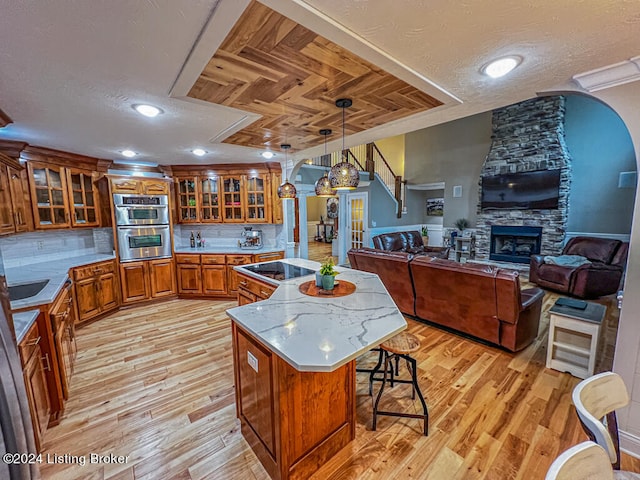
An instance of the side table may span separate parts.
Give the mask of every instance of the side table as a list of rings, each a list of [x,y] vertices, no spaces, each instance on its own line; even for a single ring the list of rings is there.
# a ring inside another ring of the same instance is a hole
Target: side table
[[[583,309],[555,304],[550,310],[550,317],[549,334],[546,367],[557,370],[570,373],[576,377],[584,379],[594,374],[596,357],[601,325],[606,309],[603,305],[589,302],[584,302],[588,305]]]

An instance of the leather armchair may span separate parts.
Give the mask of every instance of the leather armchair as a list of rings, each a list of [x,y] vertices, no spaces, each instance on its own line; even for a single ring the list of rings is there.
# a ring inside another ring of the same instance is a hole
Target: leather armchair
[[[585,257],[593,263],[572,267],[544,263],[544,255],[532,255],[530,262],[530,281],[544,288],[568,294],[580,298],[594,298],[615,293],[619,288],[627,261],[628,243],[613,239],[589,237],[574,237],[569,240],[562,251],[562,255],[579,255]]]
[[[391,232],[378,235],[373,237],[372,241],[375,249],[379,249],[387,251],[398,252],[407,252],[416,255],[426,255],[438,258],[448,258],[449,254],[449,247],[430,247],[424,245],[420,232],[416,231],[406,231],[404,232]]]

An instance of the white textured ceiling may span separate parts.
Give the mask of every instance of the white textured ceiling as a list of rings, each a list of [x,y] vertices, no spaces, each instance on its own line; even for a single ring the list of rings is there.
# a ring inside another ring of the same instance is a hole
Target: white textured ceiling
[[[0,0],[0,106],[15,122],[0,131],[0,137],[102,158],[120,160],[119,151],[128,147],[141,153],[137,160],[166,164],[248,162],[261,160],[258,150],[219,143],[221,132],[232,132],[245,116],[244,112],[179,98],[212,55],[241,12],[246,0],[23,0]],[[567,83],[573,75],[640,55],[640,4],[639,0],[525,1],[489,0],[480,1],[414,0],[262,0],[265,4],[369,60],[411,80],[414,85],[433,83],[424,90],[441,89],[449,99],[444,107],[350,137],[346,144],[356,144],[406,132],[510,104]],[[524,57],[522,65],[507,77],[495,81],[478,73],[481,66],[491,59],[512,53]],[[160,106],[167,113],[151,120],[132,111],[131,104],[144,102]],[[199,145],[211,153],[199,160],[188,152]],[[298,152],[299,157],[318,151]]]

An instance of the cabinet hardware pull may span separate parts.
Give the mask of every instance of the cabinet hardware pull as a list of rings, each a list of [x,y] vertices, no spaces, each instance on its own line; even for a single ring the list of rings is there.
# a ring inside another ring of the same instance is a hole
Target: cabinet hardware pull
[[[45,370],[50,371],[51,371],[50,360],[49,362],[49,357],[48,353],[45,353],[45,356],[40,358],[45,361],[46,361],[46,367],[44,367]]]
[[[263,291],[265,290],[260,290],[260,293],[264,296],[268,296],[271,294],[268,292]]]
[[[244,281],[240,281],[239,284],[243,286],[247,286],[248,284],[248,282],[243,280]]]
[[[22,213],[23,212],[19,211],[17,212],[19,221],[19,225],[22,225],[24,223],[22,217]]]
[[[31,346],[35,346],[38,345],[41,339],[41,336],[38,336],[36,339],[29,342],[28,343],[27,345]]]

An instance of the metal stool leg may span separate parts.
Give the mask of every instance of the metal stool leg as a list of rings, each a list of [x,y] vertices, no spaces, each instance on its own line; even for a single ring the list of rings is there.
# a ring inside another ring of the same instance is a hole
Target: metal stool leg
[[[387,353],[384,360],[385,365],[384,368],[384,373],[381,386],[374,403],[373,410],[373,415],[372,430],[376,432],[377,419],[378,405],[383,391],[387,380],[387,374],[389,370],[390,357]],[[392,369],[392,374],[394,373]],[[392,365],[391,368],[393,369]]]
[[[407,362],[408,360],[411,364],[412,375],[413,389],[415,393],[417,391],[418,396],[423,408],[424,418],[424,435],[428,437],[428,411],[426,403],[421,391],[419,385],[417,381],[417,369],[416,360],[411,357],[406,356]],[[416,398],[414,394],[412,398]]]
[[[371,371],[369,379],[369,395],[372,396],[372,388],[373,382],[375,378],[375,375],[379,370],[383,362],[384,356],[384,351],[381,349],[379,349],[379,355],[377,363],[375,366]]]

